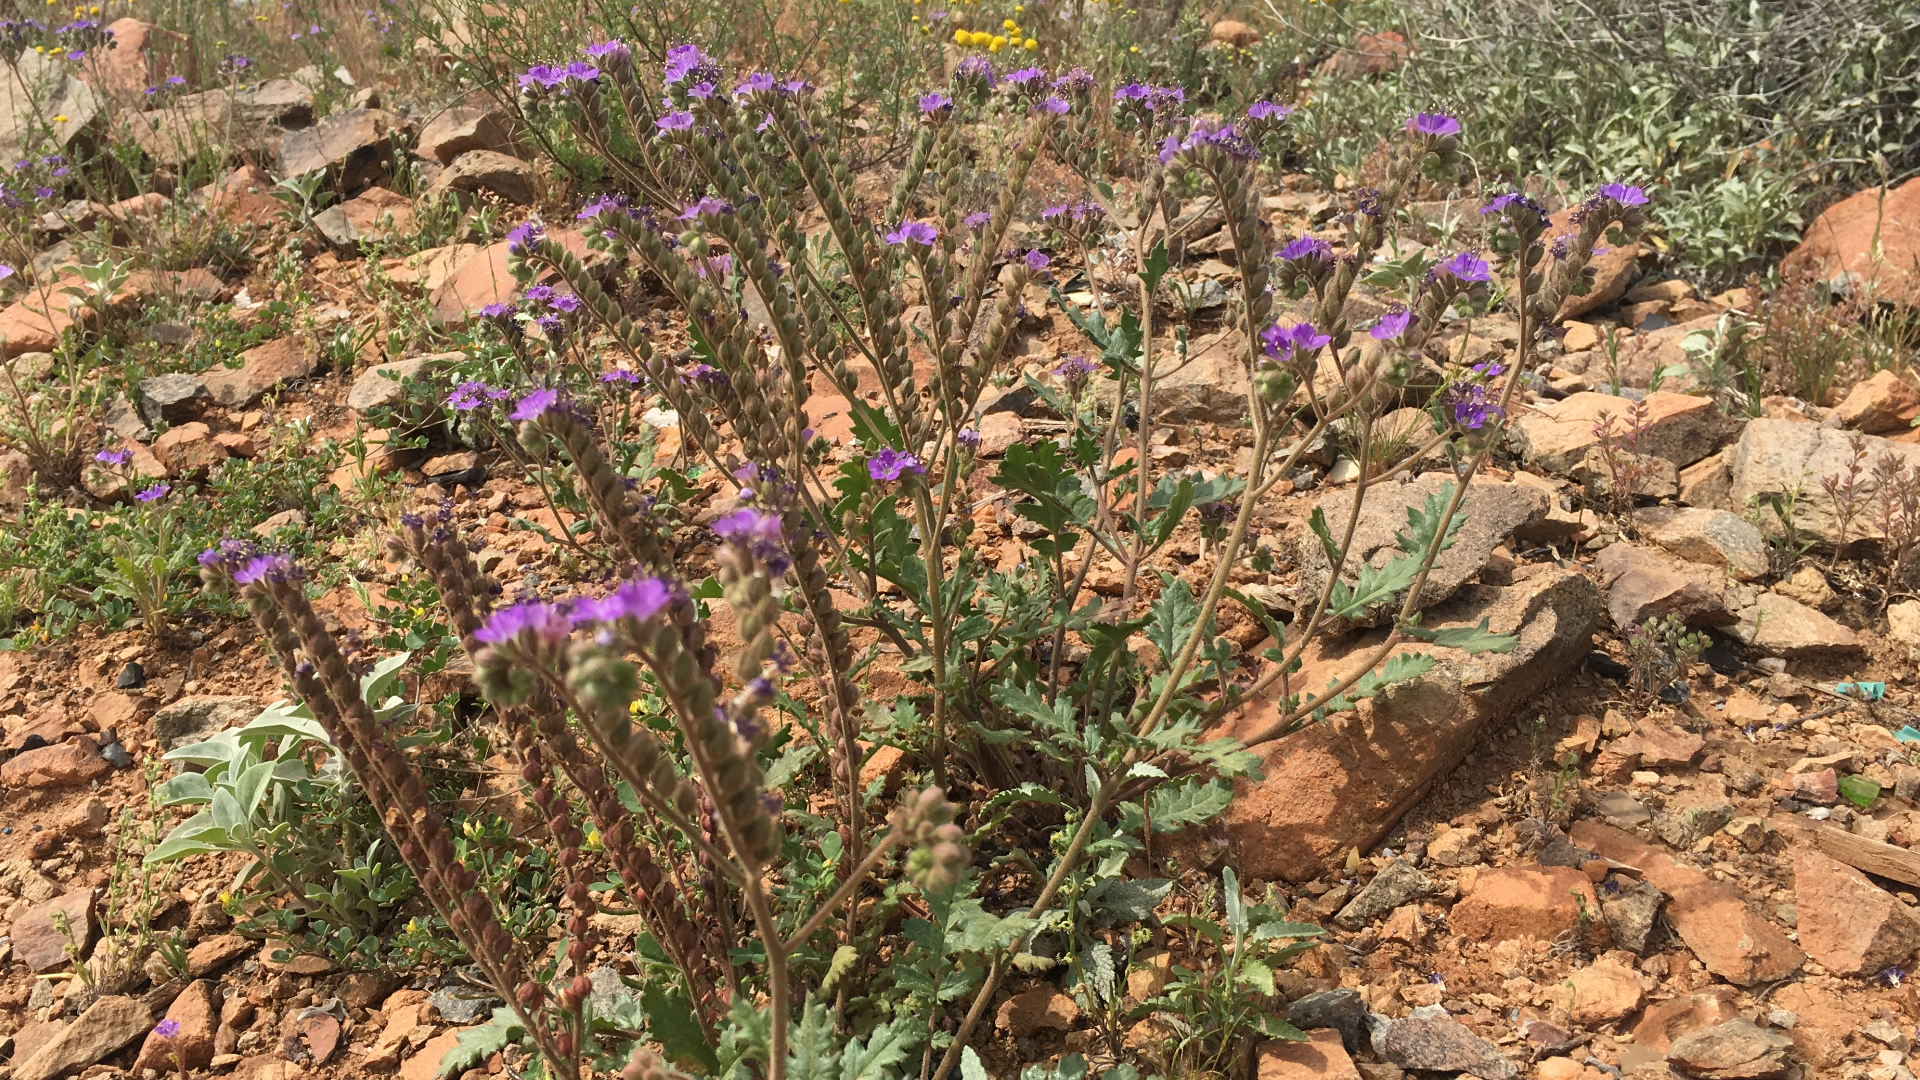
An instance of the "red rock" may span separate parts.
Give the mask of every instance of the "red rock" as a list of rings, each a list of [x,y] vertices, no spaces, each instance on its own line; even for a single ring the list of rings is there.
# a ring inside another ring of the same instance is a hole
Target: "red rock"
[[[510,153],[514,150],[507,117],[498,108],[462,105],[452,107],[438,114],[425,125],[416,141],[415,153],[447,166],[465,152],[480,150]]]
[[[434,179],[425,193],[430,196],[443,196],[455,192],[471,194],[490,192],[511,204],[526,205],[534,202],[536,173],[532,166],[510,155],[488,150],[473,150],[464,153]]]
[[[228,408],[241,408],[252,404],[264,394],[285,384],[312,375],[318,364],[318,355],[307,341],[295,336],[267,342],[241,354],[242,367],[237,370],[221,368],[202,376],[201,380],[213,402]]]
[[[124,17],[107,24],[106,29],[112,36],[113,47],[92,50],[89,61],[75,69],[81,79],[98,87],[125,104],[137,107],[143,103],[148,87],[163,86],[167,77],[180,76],[192,81],[194,74],[191,40],[186,36],[131,17]]]
[[[36,736],[45,744],[61,743],[70,736],[82,734],[84,730],[78,722],[64,707],[55,703],[39,709],[21,718],[10,718],[6,725],[7,737],[0,744],[0,753],[22,750],[29,740]]]
[[[449,328],[463,325],[479,309],[491,303],[515,301],[519,294],[519,284],[508,270],[507,241],[501,241],[482,249],[459,266],[431,295],[432,318],[437,324]],[[590,268],[605,263],[605,255],[588,248],[582,234],[575,230],[555,229],[548,231],[546,235],[586,262]]]
[[[271,194],[276,189],[275,180],[263,169],[251,164],[238,167],[216,188],[204,189],[210,210],[235,222],[264,227],[275,217],[288,213],[289,205]]]
[[[1646,880],[1669,896],[1664,912],[1681,939],[1709,971],[1739,985],[1784,979],[1799,967],[1805,955],[1765,917],[1750,910],[1737,892],[1695,868],[1677,863],[1670,855],[1618,829],[1592,820],[1581,820],[1569,831],[1573,844],[1640,870]]]
[[[233,934],[223,934],[200,941],[188,951],[188,969],[191,976],[199,978],[217,971],[220,967],[253,949],[253,944],[249,939]]]
[[[1645,992],[1638,974],[1630,968],[1613,960],[1603,958],[1589,966],[1571,973],[1561,984],[1565,1005],[1574,1023],[1589,1029],[1624,1018],[1639,1009],[1645,1000]]]
[[[1848,991],[1849,996],[1810,986],[1803,982],[1795,982],[1780,987],[1768,1000],[1771,1005],[1793,1012],[1796,1018],[1791,1034],[1798,1054],[1810,1067],[1821,1070],[1831,1069],[1849,1056],[1849,1042],[1864,1022],[1858,991]]]
[[[1779,778],[1779,785],[1787,796],[1818,805],[1827,806],[1835,805],[1839,799],[1837,771],[1831,768],[1796,773]]]
[[[359,243],[389,240],[411,231],[414,219],[413,201],[405,196],[384,187],[373,187],[353,198],[321,212],[315,219],[315,226],[344,251],[357,252]]]
[[[1229,19],[1224,19],[1211,24],[1209,38],[1212,43],[1227,45],[1238,48],[1247,48],[1263,39],[1259,31],[1240,21]]]
[[[1582,392],[1559,401],[1537,404],[1516,412],[1512,428],[1515,444],[1525,458],[1556,474],[1567,475],[1583,463],[1589,450],[1601,444],[1594,427],[1604,416],[1612,419],[1616,435],[1627,431],[1629,401],[1599,392]],[[1712,398],[1659,391],[1645,396],[1646,412],[1641,452],[1671,461],[1676,468],[1685,468],[1715,452],[1731,430]]]
[[[1845,427],[1871,434],[1885,434],[1910,430],[1912,419],[1920,415],[1920,391],[1900,378],[1891,370],[1884,369],[1854,387],[1835,411],[1840,421]]]
[[[1585,295],[1568,295],[1557,314],[1557,320],[1575,318],[1610,303],[1622,297],[1638,270],[1639,244],[1631,241],[1621,246],[1608,245],[1603,239],[1599,245],[1610,249],[1589,262],[1594,274],[1592,286]],[[1569,207],[1551,216],[1551,224],[1543,240],[1550,253],[1558,237],[1570,236],[1578,231],[1578,225],[1571,220],[1575,207]],[[1544,276],[1551,277],[1558,262],[1550,256],[1542,264]]]
[[[1471,747],[1483,725],[1560,679],[1591,649],[1591,633],[1601,614],[1600,596],[1590,580],[1575,572],[1548,572],[1509,586],[1469,585],[1448,602],[1426,612],[1426,625],[1475,624],[1485,617],[1494,631],[1519,635],[1511,653],[1440,659],[1428,673],[1362,703],[1359,709],[1256,747],[1266,779],[1238,782],[1234,799],[1222,816],[1237,870],[1248,878],[1309,880],[1354,848],[1371,849],[1437,780],[1452,770]],[[1373,653],[1386,631],[1372,630],[1337,642],[1318,637],[1308,648],[1302,671],[1292,677],[1290,693],[1323,686]],[[1279,717],[1275,701],[1262,698],[1217,731],[1246,740],[1260,737]]]
[[[214,435],[214,441],[230,455],[252,460],[257,454],[257,447],[249,436],[235,432],[222,432]]]
[[[229,456],[226,448],[214,440],[208,425],[198,422],[190,422],[171,427],[154,442],[153,455],[165,465],[169,476],[184,476],[203,472],[222,462]]]
[[[1322,75],[1335,75],[1353,78],[1381,75],[1397,69],[1411,53],[1405,38],[1397,32],[1389,30],[1374,34],[1360,34],[1350,48],[1342,48],[1324,62],[1319,70]]]
[[[1862,190],[1823,211],[1807,230],[1801,243],[1780,262],[1782,277],[1803,276],[1829,281],[1844,274],[1856,275],[1871,294],[1884,299],[1910,303],[1920,298],[1920,279],[1913,268],[1920,259],[1920,180],[1910,180],[1883,196],[1879,187]]]
[[[459,1031],[448,1031],[429,1040],[411,1057],[402,1066],[400,1072],[401,1080],[439,1080],[439,1061],[457,1045]]]
[[[1340,1032],[1332,1029],[1319,1029],[1310,1033],[1310,1041],[1300,1042],[1273,1040],[1262,1042],[1256,1049],[1257,1080],[1359,1080],[1360,1074],[1343,1046]]]
[[[1713,986],[1701,991],[1686,994],[1649,1006],[1642,1017],[1634,1026],[1631,1033],[1635,1043],[1664,1055],[1674,1039],[1715,1026],[1739,1016],[1735,1003],[1737,992],[1730,986]]]
[[[1511,865],[1482,871],[1472,892],[1454,905],[1448,924],[1457,935],[1473,940],[1499,942],[1529,937],[1548,942],[1580,925],[1580,913],[1585,910],[1592,933],[1605,935],[1605,924],[1601,921],[1599,900],[1587,875],[1574,868],[1531,865]]]
[[[1725,571],[1680,562],[1656,551],[1623,541],[1609,544],[1596,555],[1593,564],[1607,592],[1608,611],[1617,627],[1639,626],[1646,621],[1672,615],[1691,625],[1721,625],[1734,621],[1726,606]]]
[[[212,983],[197,979],[175,998],[164,1018],[178,1023],[180,1029],[170,1037],[163,1038],[156,1032],[149,1032],[141,1047],[134,1066],[136,1075],[141,1069],[155,1069],[165,1074],[179,1070],[182,1060],[186,1069],[206,1068],[214,1053],[214,1037],[218,1024],[220,1007],[216,1000]]]
[[[43,788],[83,786],[108,774],[112,770],[89,739],[80,739],[72,742],[26,751],[17,755],[0,768],[0,785],[8,787]]]
[[[1837,976],[1871,975],[1896,964],[1905,964],[1920,947],[1920,924],[1899,901],[1855,869],[1809,846],[1801,848],[1794,857],[1794,884],[1799,942],[1807,955]]]
[[[338,1020],[326,1013],[319,1013],[308,1017],[300,1024],[300,1032],[306,1042],[314,1063],[323,1064],[330,1058],[337,1047],[341,1036],[341,1028]]]
[[[1859,652],[1861,646],[1858,637],[1851,629],[1813,608],[1780,593],[1769,591],[1760,594],[1753,606],[1742,611],[1732,633],[1743,642],[1771,655],[1791,658]]]
[[[128,303],[142,304],[154,297],[209,302],[219,299],[226,291],[225,283],[209,269],[194,268],[183,271],[163,271],[137,270],[130,274],[121,295],[128,298]]]
[[[33,971],[44,972],[69,964],[67,949],[73,943],[84,956],[94,937],[94,889],[80,888],[34,906],[11,926],[14,957]],[[72,941],[56,924],[56,915],[62,916],[73,936]]]
[[[79,321],[73,306],[75,300],[56,290],[44,297],[36,292],[0,311],[0,360],[32,352],[50,352],[57,347],[62,334]]]
[[[996,1015],[996,1026],[1018,1038],[1025,1038],[1042,1029],[1067,1031],[1078,1017],[1080,1011],[1075,1001],[1050,984],[1041,983],[1003,1001]]]
[[[70,1025],[70,1021],[62,1020],[34,1021],[21,1028],[13,1037],[12,1057],[22,1062],[31,1059],[37,1051],[55,1038]]]

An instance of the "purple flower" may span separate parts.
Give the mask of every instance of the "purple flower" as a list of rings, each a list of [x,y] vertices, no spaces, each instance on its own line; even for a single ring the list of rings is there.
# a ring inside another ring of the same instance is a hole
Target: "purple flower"
[[[533,323],[549,340],[557,343],[558,339],[565,333],[566,328],[560,319],[551,314],[545,314],[534,318]]]
[[[772,75],[764,72],[753,72],[735,88],[735,95],[743,95],[758,92],[772,92],[775,87],[775,81]]]
[[[1084,356],[1073,355],[1067,357],[1054,369],[1053,374],[1064,382],[1076,386],[1084,384],[1088,376],[1099,369],[1094,363]]]
[[[937,238],[937,232],[931,224],[925,222],[908,220],[901,223],[895,231],[886,234],[884,238],[887,244],[897,246],[911,242],[924,246],[931,247]]]
[[[533,391],[522,397],[509,415],[509,419],[516,421],[531,421],[537,419],[558,402],[559,396],[556,390],[549,388],[544,388]]]
[[[991,220],[991,214],[982,210],[966,215],[963,219],[963,224],[970,229],[977,230],[984,228]]]
[[[995,84],[995,78],[991,64],[986,57],[975,54],[965,58],[956,65],[952,78],[954,83],[959,84],[977,83],[989,89]]]
[[[1092,90],[1096,82],[1094,76],[1083,67],[1075,67],[1053,82],[1052,89],[1075,93],[1086,93]]]
[[[1047,75],[1040,67],[1030,67],[1010,72],[1003,77],[1003,81],[1014,86],[1023,87],[1028,83],[1038,81],[1044,81]]]
[[[583,54],[593,58],[609,68],[623,67],[631,63],[631,48],[618,38],[586,46],[582,50]]]
[[[1602,197],[1609,199],[1623,207],[1630,207],[1648,204],[1649,200],[1644,191],[1638,187],[1616,182],[1602,186],[1597,193]]]
[[[543,639],[556,641],[566,638],[570,628],[570,620],[559,605],[536,601],[523,601],[494,612],[485,625],[475,632],[475,639],[492,644],[507,642],[528,631]]]
[[[543,226],[530,220],[518,225],[507,234],[508,251],[524,255],[532,248],[537,245],[544,235]]]
[[[712,255],[696,261],[694,268],[697,276],[704,280],[713,277],[723,278],[731,272],[732,264],[732,257],[729,253],[728,254]]]
[[[981,442],[981,434],[977,429],[965,428],[956,432],[955,438],[960,445],[971,451],[977,450]]]
[[[1250,105],[1245,112],[1249,118],[1257,120],[1283,120],[1295,111],[1291,106],[1262,100]]]
[[[97,452],[94,456],[94,460],[104,464],[122,466],[129,464],[132,458],[131,452],[124,449],[108,449]]]
[[[711,80],[704,80],[688,86],[687,91],[690,96],[703,100],[710,99],[716,91],[717,87]]]
[[[153,1034],[163,1039],[169,1039],[175,1036],[180,1031],[180,1025],[178,1021],[173,1019],[163,1019],[153,1030]]]
[[[1130,101],[1139,101],[1143,102],[1151,95],[1151,90],[1147,85],[1140,83],[1131,83],[1123,85],[1116,90],[1113,96],[1114,102],[1123,104]]]
[[[781,538],[781,523],[777,516],[749,507],[743,507],[735,510],[716,520],[712,526],[713,531],[724,540],[744,543],[756,540],[777,541]]]
[[[641,381],[640,376],[635,372],[625,369],[615,369],[601,375],[600,380],[604,383],[613,383],[620,382],[632,385],[638,385]]]
[[[548,65],[534,65],[518,78],[518,85],[524,91],[533,91],[537,88],[550,88],[558,85],[565,80],[563,69]]]
[[[1332,249],[1326,240],[1303,236],[1292,241],[1282,248],[1279,254],[1281,259],[1288,261],[1314,261],[1330,263],[1333,259]]]
[[[1369,331],[1370,337],[1380,341],[1390,341],[1398,339],[1407,330],[1413,319],[1412,311],[1402,308],[1389,311],[1383,315],[1376,326]]]
[[[779,84],[779,89],[784,93],[790,96],[797,96],[806,92],[812,88],[810,83],[803,79],[791,79]]]
[[[604,598],[578,601],[571,612],[573,624],[593,622],[610,622],[629,618],[643,622],[653,617],[673,599],[673,589],[664,579],[650,577],[624,581],[611,593]]]
[[[447,398],[447,404],[458,411],[471,411],[494,399],[494,389],[484,382],[470,380],[458,384]]]
[[[1407,121],[1406,130],[1413,134],[1435,138],[1461,135],[1462,129],[1458,120],[1445,114],[1420,112]]]
[[[1452,404],[1452,416],[1455,423],[1468,430],[1478,430],[1505,415],[1500,406],[1488,400],[1485,388],[1481,386],[1474,386],[1455,395]]]
[[[868,470],[870,478],[877,481],[896,481],[905,473],[924,474],[925,470],[918,458],[909,453],[887,447],[882,449],[868,461]]]
[[[1023,260],[1028,269],[1036,273],[1045,270],[1050,264],[1050,258],[1043,252],[1036,249],[1026,253]]]
[[[693,43],[668,48],[663,80],[670,85],[679,83],[703,67],[711,66],[713,62],[700,51]]]
[[[479,313],[482,317],[490,319],[504,319],[509,318],[517,312],[517,308],[511,304],[497,301],[488,304],[479,309]]]
[[[709,196],[701,198],[698,202],[688,205],[675,220],[686,221],[695,219],[704,214],[729,214],[735,211],[734,205],[727,201],[716,197]]]
[[[925,114],[941,113],[950,109],[953,103],[950,96],[942,92],[934,91],[920,96],[918,103],[920,111]]]
[[[298,569],[287,554],[281,553],[253,555],[246,563],[233,573],[233,580],[236,584],[245,585],[260,581],[284,582],[299,579]]]
[[[656,120],[656,126],[664,131],[683,131],[691,128],[694,120],[692,113],[685,111],[674,111],[666,114]]]
[[[601,73],[599,68],[584,61],[573,61],[566,65],[563,72],[566,78],[572,81],[583,83],[596,82],[599,78]]]
[[[529,303],[538,304],[544,304],[550,300],[554,294],[553,287],[545,285],[533,285],[524,290],[523,296]]]
[[[1063,115],[1069,112],[1071,107],[1066,100],[1056,95],[1050,95],[1039,103],[1037,107],[1053,115]]]
[[[1284,361],[1297,353],[1309,356],[1316,352],[1330,341],[1330,336],[1319,332],[1311,323],[1301,323],[1285,327],[1277,323],[1261,332],[1264,354],[1277,361]]]
[[[554,295],[548,305],[554,310],[570,314],[579,311],[582,306],[582,302],[576,294],[568,293]]]
[[[1492,280],[1489,264],[1471,252],[1461,252],[1438,264],[1439,272],[1447,274],[1464,283],[1483,283]]]
[[[170,485],[163,482],[153,484],[153,485],[137,493],[134,497],[138,502],[145,503],[156,501],[166,496],[171,490]]]

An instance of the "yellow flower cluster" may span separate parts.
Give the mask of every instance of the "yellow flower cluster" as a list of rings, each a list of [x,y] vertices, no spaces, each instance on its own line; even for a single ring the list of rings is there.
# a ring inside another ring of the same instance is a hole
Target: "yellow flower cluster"
[[[983,48],[993,54],[1008,48],[1018,48],[1029,52],[1038,51],[1037,39],[1025,36],[1015,19],[1007,18],[1002,23],[1003,34],[956,29],[953,36],[954,43],[964,47]],[[1016,7],[1016,11],[1025,9]]]

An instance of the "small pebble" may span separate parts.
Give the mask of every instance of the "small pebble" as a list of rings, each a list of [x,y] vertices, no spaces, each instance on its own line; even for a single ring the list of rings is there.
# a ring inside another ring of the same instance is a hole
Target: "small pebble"
[[[143,688],[147,682],[143,667],[138,662],[128,662],[123,668],[116,681],[116,688],[122,690]]]

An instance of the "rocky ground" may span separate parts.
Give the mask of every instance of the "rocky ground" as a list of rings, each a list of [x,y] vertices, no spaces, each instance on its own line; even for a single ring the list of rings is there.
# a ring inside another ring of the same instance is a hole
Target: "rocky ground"
[[[1278,976],[1275,1007],[1313,1040],[1259,1048],[1258,1076],[1396,1079],[1409,1072],[1565,1080],[1666,1074],[1733,1080],[1787,1075],[1908,1080],[1920,1009],[1906,976],[1920,950],[1920,770],[1910,763],[1920,604],[1873,557],[1871,520],[1844,521],[1820,485],[1857,458],[1920,465],[1920,389],[1884,371],[1824,405],[1770,396],[1759,419],[1731,418],[1686,375],[1643,389],[1685,356],[1681,341],[1756,303],[1743,289],[1708,299],[1652,273],[1650,252],[1612,251],[1514,418],[1510,446],[1467,497],[1468,524],[1421,597],[1433,626],[1488,621],[1520,639],[1509,654],[1443,660],[1428,674],[1348,716],[1262,747],[1266,770],[1212,828],[1173,845],[1182,897],[1198,898],[1220,866],[1329,934]],[[487,1017],[491,1003],[452,973],[348,972],[234,931],[220,897],[238,862],[208,857],[144,879],[136,866],[148,839],[176,818],[148,805],[161,753],[249,719],[280,690],[248,625],[204,625],[164,644],[91,625],[31,652],[0,655],[0,1028],[7,1080],[163,1074],[180,1067],[255,1078],[393,1073],[428,1080],[459,1029]],[[370,451],[328,478],[343,493],[369,475],[396,475],[407,505],[446,506],[499,580],[564,573],[567,552],[521,524],[564,525],[503,458],[449,441],[404,450],[375,424],[462,355],[365,347],[352,363],[329,361],[314,342],[330,325],[386,331],[397,317],[376,295],[409,298],[441,335],[516,292],[503,245],[485,236],[384,259],[359,257],[361,241],[403,235],[441,194],[481,199],[513,218],[539,200],[545,178],[484,101],[384,112],[373,93],[319,120],[298,81],[268,81],[233,99],[221,91],[141,115],[130,129],[160,162],[212,121],[239,123],[248,164],[203,192],[73,208],[47,231],[46,274],[67,231],[152,217],[174,203],[260,225],[263,256],[295,229],[274,178],[326,170],[353,196],[318,213],[299,281],[324,303],[299,330],[252,347],[235,367],[149,377],[103,418],[130,463],[87,473],[88,492],[110,502],[154,480],[187,481],[228,458],[301,452],[275,433],[364,440]],[[1184,253],[1194,332],[1191,358],[1162,381],[1153,452],[1161,467],[1228,467],[1245,405],[1233,334],[1207,323],[1232,283],[1223,233],[1206,226]],[[1255,525],[1274,569],[1237,568],[1234,582],[1284,620],[1328,573],[1302,523],[1311,509],[1350,500],[1351,461],[1320,449]],[[994,1061],[1012,1065],[1159,1035],[1154,1018],[1114,1031],[1045,981],[1029,981],[995,1003]],[[262,271],[242,280],[199,269],[138,274],[113,302],[132,310],[161,299],[247,325],[290,286]],[[1667,614],[1712,635],[1700,661],[1639,688],[1626,679],[1626,630]],[[31,295],[0,311],[0,351],[30,371],[80,315]],[[1827,276],[1856,267],[1867,201],[1830,210],[1793,258]],[[985,457],[1062,429],[1025,395],[1007,393],[981,417]],[[1372,490],[1356,543],[1375,552],[1441,478],[1433,472]],[[1289,177],[1262,204],[1278,236],[1329,228],[1331,197]],[[1080,345],[1039,297],[1022,331],[1021,364],[1039,377]],[[1028,557],[1019,520],[981,479],[976,539],[1003,566]],[[1646,410],[1633,444],[1639,499],[1626,498],[1595,424],[1628,416],[1614,381]],[[1361,624],[1314,648],[1292,686],[1317,686],[1386,632]],[[1436,360],[1510,353],[1518,328],[1495,317],[1434,345]],[[1164,926],[1127,983],[1135,1000],[1152,995],[1191,944]],[[697,572],[704,524],[732,504],[713,484],[686,505],[683,538]],[[130,951],[142,929],[183,935],[187,977]],[[392,584],[369,533],[332,542],[363,580]],[[1190,525],[1163,565],[1199,581],[1213,562]],[[812,401],[817,429],[846,450],[848,405],[823,389]],[[322,602],[344,630],[372,629],[375,615],[343,586]],[[1228,611],[1221,627],[1251,658],[1267,645],[1257,620]],[[596,960],[594,980],[612,992],[632,956],[614,947]],[[1784,547],[1769,501],[1788,495],[1800,551]],[[1271,700],[1238,713],[1228,730],[1248,736],[1275,715]],[[499,797],[503,759],[477,771],[471,799]],[[1095,562],[1090,587],[1117,594],[1119,566]],[[259,521],[260,536],[308,525],[292,511]],[[418,199],[393,190],[402,163],[422,178]],[[4,460],[18,506],[25,458]],[[672,426],[659,431],[662,461],[679,452]],[[171,1041],[148,1034],[162,1017],[181,1025]],[[515,1064],[495,1055],[466,1080]]]

